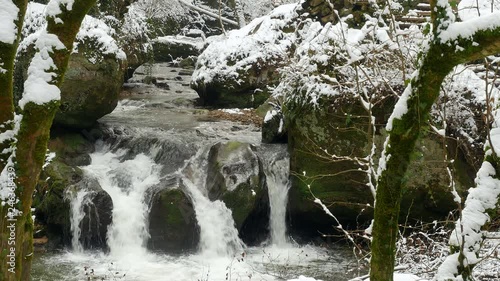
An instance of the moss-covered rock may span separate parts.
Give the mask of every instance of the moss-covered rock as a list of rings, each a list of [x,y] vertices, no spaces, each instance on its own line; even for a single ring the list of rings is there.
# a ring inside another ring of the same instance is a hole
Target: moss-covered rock
[[[126,67],[126,63],[118,59],[113,55],[104,55],[97,61],[93,61],[93,55],[83,53],[73,54],[70,59],[64,82],[61,88],[61,104],[60,109],[54,120],[54,124],[72,128],[88,128],[94,125],[97,120],[103,116],[113,111],[116,106],[123,81],[124,74]]]
[[[161,251],[169,253],[179,253],[196,250],[199,240],[199,227],[196,220],[196,216],[190,199],[181,189],[165,189],[153,195],[152,203],[149,215],[149,233],[151,237],[148,242],[148,248],[155,251]]]
[[[222,200],[232,212],[233,218],[242,238],[250,240],[254,233],[263,233],[267,232],[267,225],[269,214],[269,202],[262,164],[260,160],[255,152],[255,148],[251,144],[232,141],[227,143],[218,143],[211,148],[208,157],[208,165],[207,188],[209,192],[209,198],[212,200]]]
[[[40,176],[40,179],[37,185],[33,204],[35,211],[36,218],[35,222],[39,225],[40,232],[46,235],[49,241],[47,248],[55,248],[69,245],[71,240],[71,230],[70,217],[71,211],[70,200],[68,194],[68,189],[77,190],[78,186],[82,184],[83,174],[82,170],[76,166],[87,165],[90,163],[90,158],[89,153],[93,152],[94,148],[91,142],[85,138],[82,134],[57,130],[53,130],[51,136],[48,146],[51,152],[55,152],[56,156],[49,165],[45,167]],[[105,222],[104,215],[102,221]],[[99,202],[97,205],[102,206]]]
[[[43,225],[42,230],[49,239],[48,248],[58,248],[66,245],[70,245],[71,239],[71,233],[70,214],[71,212],[70,201],[66,199],[66,188],[77,183],[82,179],[82,171],[76,167],[71,167],[65,164],[56,158],[51,164],[46,167],[40,175],[40,179],[37,185],[33,205],[35,209],[34,213],[36,217],[35,222],[37,224]]]
[[[82,205],[83,217],[79,223],[79,228],[81,232],[78,240],[83,249],[89,250],[95,249],[108,250],[107,237],[108,229],[112,222],[113,204],[111,196],[104,190],[102,188],[97,180],[86,178],[81,181],[77,184],[68,188],[69,198],[76,196],[76,192],[83,191],[85,192]]]
[[[344,95],[330,97],[324,96],[319,99],[317,106],[290,102],[286,108],[286,113],[291,161],[292,186],[290,190],[289,209],[292,228],[292,232],[305,235],[316,235],[318,231],[330,233],[334,221],[325,214],[319,205],[313,202],[313,195],[323,201],[346,228],[355,228],[368,223],[372,216],[373,197],[368,184],[368,176],[364,171],[367,167],[359,164],[359,160],[369,155],[372,147],[372,140],[367,112],[357,99]],[[439,136],[429,134],[419,141],[407,176],[401,208],[401,222],[429,221],[446,218],[449,212],[457,207],[452,198],[445,157],[449,152]],[[374,142],[377,148],[377,155],[380,153],[385,137],[382,129],[394,103],[386,100],[372,110],[377,119],[377,130]],[[461,192],[471,184],[471,179],[466,176],[455,176],[457,188]],[[455,163],[456,175],[462,174],[460,158]],[[373,163],[378,164],[378,158]]]

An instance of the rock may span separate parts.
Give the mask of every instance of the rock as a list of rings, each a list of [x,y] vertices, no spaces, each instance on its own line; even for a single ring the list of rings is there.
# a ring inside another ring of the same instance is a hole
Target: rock
[[[70,192],[76,192],[80,190],[87,190],[88,192],[84,201],[83,209],[84,215],[79,225],[81,232],[79,239],[79,241],[84,249],[89,250],[96,249],[107,250],[107,235],[108,229],[112,222],[113,203],[110,195],[106,191],[102,189],[99,183],[96,179],[84,179],[72,188]]]
[[[87,138],[92,136],[86,132],[84,137],[84,132],[80,133],[67,132],[62,130],[53,129],[51,139],[48,146],[51,152],[55,152],[59,160],[72,167],[89,165],[91,162],[90,153],[94,152],[94,147],[90,140]],[[96,129],[90,132],[96,133]]]
[[[148,242],[148,248],[154,251],[160,251],[168,253],[182,253],[194,251],[199,243],[199,227],[196,220],[196,216],[190,198],[184,192],[179,189],[165,189],[153,195],[149,217],[149,233],[151,237]]]
[[[227,143],[216,143],[210,150],[208,158],[208,168],[207,185],[208,195],[211,200],[222,200],[231,211],[237,228],[245,242],[256,242],[245,238],[255,237],[254,233],[266,233],[269,215],[269,202],[262,164],[260,160],[255,152],[255,148],[250,144],[232,141]]]
[[[333,160],[332,155],[347,157],[365,157],[370,154],[371,146],[370,136],[367,132],[366,112],[358,100],[347,95],[333,98],[323,97],[318,100],[318,106],[288,103],[286,114],[289,138],[289,150],[291,154],[291,163],[292,185],[289,198],[289,208],[292,230],[296,234],[308,236],[317,236],[317,231],[331,234],[331,227],[335,224],[313,200],[311,193],[325,203],[345,228],[358,228],[367,226],[372,217],[373,197],[367,184],[367,174],[361,171],[367,169],[351,160]],[[443,149],[442,140],[436,137],[426,136],[418,142],[415,154],[419,158],[413,160],[408,171],[406,185],[401,206],[400,222],[413,223],[417,221],[429,222],[435,220],[445,219],[450,211],[457,208],[451,195],[444,156],[449,152]],[[375,140],[377,154],[381,152],[385,136],[383,128],[395,101],[386,98],[385,102],[377,103],[377,107],[373,109],[378,124]],[[457,158],[456,171],[457,188],[461,193],[472,182],[466,175],[459,166],[468,167]],[[378,164],[378,158],[373,162]]]
[[[113,111],[117,104],[119,95],[123,81],[124,73],[126,65],[123,61],[118,60],[113,56],[104,56],[102,60],[98,63],[94,63],[84,55],[80,54],[72,54],[69,63],[64,82],[61,88],[61,106],[54,120],[54,124],[72,128],[91,128],[99,118]]]
[[[52,161],[42,172],[36,188],[33,204],[35,208],[36,224],[41,226],[40,232],[47,236],[49,240],[46,246],[48,250],[70,245],[71,237],[71,230],[70,217],[71,211],[70,200],[67,199],[67,191],[69,187],[75,187],[79,185],[83,178],[82,170],[76,166],[88,165],[90,161],[89,153],[94,152],[94,147],[92,143],[79,133],[70,132],[54,129],[50,141],[49,139],[48,147],[51,152],[55,152],[56,157]]]
[[[153,48],[153,57],[155,62],[169,62],[178,58],[187,59],[192,56],[198,56],[201,52],[204,47],[204,43],[203,39],[199,38],[194,38],[182,36],[178,35],[179,36],[168,36],[160,37],[155,39],[152,44]],[[189,65],[189,60],[185,62]]]
[[[230,32],[226,35],[209,39],[210,44],[206,48],[198,57],[195,70],[193,74],[191,86],[198,94],[205,105],[228,108],[239,108],[258,107],[269,97],[270,93],[269,87],[275,86],[279,82],[280,76],[278,70],[286,66],[289,62],[296,38],[294,31],[298,23],[298,11],[290,11],[286,9],[294,9],[293,5],[282,9],[277,9],[267,16],[254,20],[242,29]]]
[[[39,182],[37,183],[35,195],[33,201],[33,206],[35,209],[35,222],[43,226],[43,231],[48,238],[47,250],[59,248],[70,245],[71,240],[70,219],[71,208],[69,200],[66,199],[66,188],[79,182],[82,178],[82,171],[76,167],[71,167],[56,159],[42,171]]]
[[[266,115],[263,122],[262,127],[262,143],[286,143],[288,138],[285,126],[285,121],[282,113],[280,109],[271,109]]]

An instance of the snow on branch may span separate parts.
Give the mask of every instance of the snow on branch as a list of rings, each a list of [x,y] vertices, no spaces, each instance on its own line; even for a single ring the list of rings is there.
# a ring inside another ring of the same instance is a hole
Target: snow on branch
[[[496,12],[491,14],[473,19],[468,20],[464,22],[456,22],[449,25],[447,29],[440,32],[439,37],[442,43],[452,42],[460,38],[467,39],[471,39],[477,32],[482,31],[486,31],[488,30],[493,31],[500,28],[500,12]]]
[[[55,50],[61,50],[66,48],[56,35],[48,33],[44,30],[37,39],[35,47],[38,50],[30,64],[28,71],[28,77],[24,84],[24,91],[23,96],[19,102],[20,109],[24,109],[25,105],[30,102],[40,105],[51,102],[51,101],[60,100],[60,90],[54,83],[57,76],[57,72],[53,72],[58,69],[52,60],[51,55]]]
[[[47,16],[56,18],[56,17],[62,13],[61,7],[64,7],[67,11],[71,11],[74,3],[74,0],[51,0],[47,5],[46,14]]]
[[[18,17],[19,9],[11,0],[0,0],[0,7],[2,7],[0,10],[0,42],[9,44],[13,44],[17,36],[17,27],[15,23]]]

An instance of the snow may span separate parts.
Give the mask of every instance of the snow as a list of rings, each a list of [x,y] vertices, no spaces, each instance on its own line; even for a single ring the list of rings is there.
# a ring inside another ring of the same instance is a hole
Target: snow
[[[297,16],[295,9],[299,6],[296,4],[282,5],[274,10],[270,14],[254,20],[241,29],[228,32],[226,36],[222,35],[217,37],[212,38],[212,42],[198,58],[197,67],[192,76],[193,83],[209,83],[216,77],[227,77],[237,80],[239,75],[238,70],[243,70],[247,69],[256,63],[263,64],[270,61],[278,61],[283,60],[287,50],[291,48],[295,37],[293,32],[288,33],[280,32],[283,28],[290,25],[293,26],[292,22]]]
[[[237,108],[232,108],[234,109],[220,109],[220,111],[224,112],[224,113],[240,115],[243,115],[244,113],[241,109]],[[244,108],[243,110],[245,110]]]
[[[412,93],[412,88],[410,83],[406,88],[402,95],[400,96],[386,125],[386,129],[387,131],[391,131],[393,127],[394,118],[395,119],[401,119],[403,115],[405,115],[408,111],[408,100]],[[413,75],[414,78],[418,74],[416,71]]]
[[[17,33],[18,31],[15,22],[18,16],[19,8],[10,0],[0,0],[0,7],[3,7],[0,10],[0,42],[8,44],[13,44],[17,37]]]
[[[458,14],[461,20],[465,21],[492,13],[496,11],[500,10],[500,3],[496,1],[488,0],[461,0],[458,4]]]
[[[28,77],[24,83],[24,91],[23,96],[19,102],[20,109],[24,109],[25,105],[31,102],[40,105],[53,101],[60,100],[60,90],[57,86],[53,84],[54,79],[58,75],[53,71],[57,69],[50,55],[52,53],[56,50],[61,50],[66,48],[56,35],[46,33],[44,30],[39,36],[35,46],[37,52],[32,60],[28,69]]]
[[[51,17],[54,17],[56,20],[56,24],[58,20],[61,21],[57,17],[58,15],[62,13],[61,7],[62,7],[68,11],[71,11],[74,3],[74,0],[51,0],[47,5],[46,10],[46,14]]]
[[[310,277],[306,277],[301,275],[296,279],[290,279],[287,281],[320,281],[322,280],[312,278]]]
[[[193,38],[185,36],[177,35],[173,35],[175,36],[167,36],[159,37],[153,40],[153,42],[164,43],[162,44],[183,45],[187,45],[191,46],[196,49],[201,51],[204,47],[205,45],[205,41],[201,38]]]
[[[126,60],[126,55],[123,51],[118,45],[116,41],[112,36],[115,35],[115,31],[107,25],[101,20],[92,17],[87,15],[84,19],[81,26],[79,31],[76,37],[76,41],[74,45],[74,52],[77,52],[79,44],[80,45],[87,40],[97,42],[97,45],[102,54],[107,55],[114,55],[119,60]],[[101,58],[99,57],[94,59],[93,63],[97,63]]]
[[[90,62],[94,63],[98,63],[103,59],[103,55],[113,55],[119,60],[126,60],[126,55],[118,45],[117,41],[112,37],[117,35],[116,34],[115,30],[110,27],[103,21],[87,15],[84,19],[82,23],[74,44],[73,53],[78,53],[80,45],[90,45],[100,52],[86,52],[85,55]],[[30,2],[28,6],[22,32],[24,39],[20,44],[19,50],[25,49],[36,41],[46,26],[46,20],[43,14],[48,10],[48,6],[42,4]]]
[[[266,115],[264,119],[264,123],[266,123],[272,120],[274,116],[278,115],[278,112],[277,111],[273,109],[273,110],[268,111],[266,114]]]
[[[492,30],[500,28],[500,12],[496,12],[491,14],[468,20],[464,22],[457,22],[450,24],[446,30],[442,30],[438,36],[442,43],[452,42],[460,38],[466,39],[470,39],[477,32],[481,30]]]

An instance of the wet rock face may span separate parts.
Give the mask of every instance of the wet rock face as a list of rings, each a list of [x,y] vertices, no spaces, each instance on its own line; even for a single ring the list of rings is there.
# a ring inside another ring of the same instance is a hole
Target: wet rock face
[[[51,138],[48,145],[50,151],[55,152],[56,156],[52,161],[42,172],[38,183],[36,187],[36,192],[33,201],[33,205],[35,208],[35,223],[42,234],[48,237],[47,249],[59,248],[66,245],[70,245],[71,238],[71,234],[70,230],[71,226],[70,219],[71,209],[69,201],[66,194],[68,187],[79,185],[83,178],[83,172],[77,166],[89,165],[90,161],[89,153],[94,152],[94,146],[81,133],[70,133],[53,130]]]
[[[261,161],[255,152],[255,148],[251,144],[234,142],[218,143],[211,148],[208,157],[207,188],[210,200],[222,200],[231,211],[237,228],[245,242],[253,242],[244,238],[255,237],[254,233],[266,233],[269,216],[269,201],[265,179]]]
[[[273,110],[268,111],[262,125],[262,143],[286,143],[288,138],[285,126],[285,121],[283,115],[281,111],[276,109],[271,109]]]
[[[179,189],[165,189],[153,195],[149,217],[149,230],[150,238],[148,242],[148,249],[155,251],[159,251],[169,253],[182,253],[196,250],[199,240],[199,227],[197,223],[194,209],[191,200],[184,192]]]
[[[112,219],[113,204],[111,196],[105,191],[101,187],[96,179],[90,179],[81,182],[78,184],[77,189],[85,189],[90,191],[83,207],[84,216],[79,225],[81,232],[79,240],[84,250],[85,249],[100,249],[107,250],[107,237],[108,227],[111,225]]]

